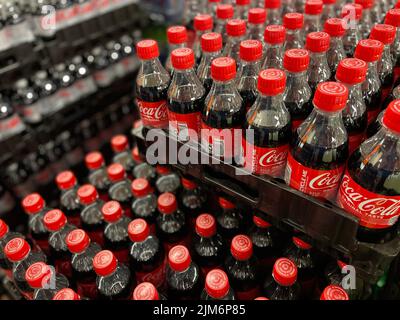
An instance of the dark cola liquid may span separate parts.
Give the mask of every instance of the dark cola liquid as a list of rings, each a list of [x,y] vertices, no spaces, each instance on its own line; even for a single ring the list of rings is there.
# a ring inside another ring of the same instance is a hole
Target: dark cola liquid
[[[285,105],[289,112],[290,112],[292,123],[294,122],[303,121],[307,118],[313,109],[312,99],[310,97],[310,100],[301,104],[293,102],[285,102]]]
[[[391,93],[385,98],[384,99],[382,103],[382,109],[386,109],[389,105],[395,98],[393,94],[393,92]]]
[[[221,266],[225,257],[226,248],[225,247],[221,236],[218,234],[210,238],[206,238],[200,237],[196,235],[193,242],[192,247],[192,253],[193,259],[199,266],[202,269],[204,277],[211,270]]]
[[[292,286],[281,286],[275,282],[275,281],[272,276],[269,276],[265,282],[264,285],[263,290],[264,295],[271,300],[298,300],[299,298],[299,293],[300,289],[298,284],[296,283]]]
[[[392,71],[391,73],[386,75],[384,78],[385,79],[381,79],[382,83],[382,89],[385,90],[390,90],[392,88],[394,81],[394,75]]]
[[[367,137],[369,138],[376,134],[382,127],[382,125],[378,118],[370,124],[367,129]]]
[[[94,270],[88,271],[78,271],[74,269],[72,270],[73,278],[76,284],[76,289],[78,294],[84,297],[91,299],[96,299],[98,296],[98,291],[96,283],[96,274]]]
[[[355,119],[350,116],[342,117],[344,125],[347,131],[348,135],[352,135],[359,134],[365,132],[366,129],[368,125],[368,121],[367,112],[366,112],[360,117]]]
[[[217,222],[217,228],[218,232],[222,237],[224,241],[226,246],[229,247],[231,243],[232,238],[236,235],[241,233],[241,231],[245,229],[244,226],[244,219],[242,214],[239,209],[233,208],[235,209],[224,210],[219,214],[218,214],[216,218]]]
[[[278,147],[290,143],[292,133],[291,132],[291,124],[289,123],[285,126],[281,128],[273,129],[274,128],[261,127],[255,126],[250,123],[247,120],[244,129],[249,129],[253,130],[254,134],[254,145],[260,147],[264,147],[273,148]]]
[[[222,129],[227,128],[241,128],[245,117],[246,110],[244,105],[244,103],[237,112],[233,113],[225,111],[218,111],[212,110],[206,114],[207,106],[202,110],[202,121],[207,125],[212,128],[218,128]]]
[[[199,112],[203,109],[204,105],[205,96],[202,97],[193,101],[187,102],[175,101],[171,99],[168,100],[168,106],[169,110],[175,113],[181,114],[185,114]]]
[[[36,233],[32,231],[31,230],[30,235],[31,237],[44,253],[49,257],[50,255],[50,248],[48,242],[49,234],[48,232],[40,233]]]
[[[245,109],[246,111],[249,110],[254,103],[257,97],[257,92],[252,90],[243,90],[239,92],[244,102]]]
[[[98,299],[101,300],[130,300],[133,290],[134,282],[131,277],[129,281],[129,282],[125,284],[124,285],[124,289],[119,293],[111,296],[107,295],[106,295],[100,291],[99,291],[98,295]]]
[[[204,79],[203,81],[203,85],[205,89],[206,93],[205,96],[207,96],[211,89],[213,82],[212,78],[207,78],[209,79]]]
[[[163,231],[157,223],[156,226],[157,234],[161,242],[162,243],[163,243],[166,250],[171,248],[175,245],[182,243],[180,242],[184,242],[188,235],[188,229],[186,228],[186,224],[181,227],[178,231],[174,232],[168,232],[168,230]]]
[[[185,300],[183,301],[192,300],[200,300],[200,296],[203,289],[203,285],[204,281],[203,282],[202,278],[198,278],[197,280],[191,289],[185,290],[178,290],[169,286],[167,292],[168,300],[175,301],[180,301]]]
[[[97,243],[102,247],[103,247],[105,242],[103,230],[104,230],[104,223],[102,220],[100,223],[96,224],[89,224],[82,222],[82,228],[87,232],[89,236],[92,241]]]
[[[61,273],[67,277],[71,284],[73,283],[73,275],[71,259],[72,255],[69,251],[58,251],[50,247],[50,250],[51,258],[55,267],[57,272]]]
[[[363,93],[363,97],[366,105],[367,107],[367,111],[370,112],[379,109],[380,107],[382,95],[382,89],[379,90],[379,91],[372,93]]]
[[[126,239],[119,241],[114,241],[110,240],[107,236],[104,237],[105,241],[105,248],[113,252],[119,262],[127,264],[129,261],[129,250],[130,242],[128,238],[128,236]]]

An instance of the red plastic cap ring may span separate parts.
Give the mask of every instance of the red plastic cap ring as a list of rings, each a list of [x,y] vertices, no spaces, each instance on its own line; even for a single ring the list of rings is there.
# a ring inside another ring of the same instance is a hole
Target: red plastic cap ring
[[[363,39],[357,44],[355,52],[354,57],[365,61],[366,62],[374,62],[379,60],[380,59],[383,52],[384,46],[382,42],[378,40],[368,39]]]
[[[97,275],[102,276],[107,276],[114,272],[116,270],[117,266],[118,263],[116,258],[112,252],[108,250],[103,250],[96,254],[94,258],[93,259],[93,267]]]
[[[158,175],[165,175],[170,173],[171,171],[169,167],[165,165],[160,165],[159,163],[156,167],[156,171]]]
[[[108,176],[111,181],[115,182],[120,181],[125,178],[125,171],[124,167],[120,164],[119,163],[115,163],[108,166],[107,171]]]
[[[373,4],[374,4],[374,0],[354,0],[355,4],[358,4],[362,6],[364,10],[365,9],[369,9],[372,8]]]
[[[51,279],[52,276],[54,276],[52,270],[50,266],[43,262],[38,262],[34,263],[26,270],[25,277],[26,280],[31,287],[37,289],[43,288],[46,284],[48,284]]]
[[[277,69],[265,69],[267,70],[262,70],[259,74],[257,86],[262,95],[273,96],[283,93],[285,89],[286,85],[286,75],[284,71]]]
[[[232,209],[236,208],[236,205],[230,201],[225,198],[221,197],[218,198],[220,199],[218,199],[220,207],[224,209]]]
[[[267,228],[271,227],[271,224],[270,223],[255,215],[253,217],[253,222],[257,227],[262,228]]]
[[[88,169],[94,170],[99,168],[103,166],[104,164],[104,159],[101,153],[99,152],[92,152],[88,154],[87,154],[85,158],[85,162]]]
[[[187,35],[187,31],[185,27],[183,26],[172,26],[167,29],[167,35],[168,41],[169,43],[174,45],[178,44],[182,44],[186,43],[188,38]]]
[[[269,44],[274,45],[278,44],[282,44],[285,42],[286,34],[286,30],[284,26],[280,25],[269,25],[265,28],[264,35],[264,41]]]
[[[393,26],[397,28],[400,27],[400,9],[390,9],[387,13],[385,19],[385,24],[388,24]]]
[[[262,8],[251,8],[248,12],[248,22],[251,24],[264,24],[266,21],[266,10]]]
[[[286,258],[279,258],[275,263],[273,267],[273,276],[276,282],[282,286],[290,286],[294,284],[296,282],[297,278],[297,268],[295,264],[290,260]]]
[[[307,0],[305,4],[304,13],[308,15],[319,15],[322,13],[323,9],[323,2],[320,0]]]
[[[185,246],[179,245],[177,245],[170,249],[168,256],[169,265],[172,270],[179,272],[181,272],[185,270],[190,266],[191,262],[191,258],[188,250]]]
[[[52,300],[81,300],[80,296],[73,290],[69,288],[66,288],[59,290],[54,296]]]
[[[4,252],[7,257],[11,262],[15,262],[20,261],[26,257],[30,251],[30,246],[26,240],[22,238],[14,238],[9,241],[4,248]]]
[[[22,205],[24,209],[27,214],[36,214],[40,212],[44,207],[45,203],[43,198],[42,198],[40,194],[36,193],[34,193],[27,195],[22,201]]]
[[[323,291],[321,295],[320,300],[349,300],[349,297],[346,291],[342,288],[338,286],[334,285],[328,285]]]
[[[227,275],[223,270],[219,269],[214,269],[207,273],[205,283],[205,289],[208,295],[215,299],[220,299],[224,297],[228,294],[230,286],[229,284],[229,280]]]
[[[138,178],[134,180],[133,181],[131,185],[131,190],[134,196],[138,198],[141,197],[143,197],[151,193],[152,191],[152,189],[150,183],[144,178]]]
[[[324,31],[330,35],[332,37],[342,37],[345,33],[346,29],[345,28],[345,22],[343,19],[337,18],[329,18],[331,19],[327,19],[324,26]]]
[[[89,246],[91,241],[88,235],[84,230],[80,229],[75,229],[68,234],[66,238],[66,243],[68,248],[70,252],[78,254],[83,252]]]
[[[98,196],[97,190],[96,189],[93,185],[87,184],[85,184],[78,189],[77,194],[79,199],[82,204],[87,205],[88,205],[92,203],[97,200]]]
[[[365,81],[368,67],[367,63],[365,61],[355,58],[346,58],[341,60],[336,71],[336,79],[344,83],[353,85],[361,83]]]
[[[240,43],[240,59],[244,61],[251,62],[257,61],[261,59],[262,57],[262,44],[260,41],[256,40],[245,40]]]
[[[237,37],[242,36],[246,34],[246,23],[244,20],[238,19],[233,19],[229,20],[226,26],[226,29],[228,36],[235,37]]]
[[[105,221],[112,223],[117,221],[122,217],[123,213],[122,208],[119,202],[115,201],[108,201],[103,205],[102,210],[103,217]]]
[[[222,38],[221,34],[210,32],[212,33],[207,33],[202,35],[201,38],[201,46],[203,51],[206,52],[217,52],[222,50]]]
[[[234,14],[234,9],[232,5],[226,4],[220,4],[219,6],[218,4],[216,11],[217,17],[218,19],[222,19],[224,20],[233,18]]]
[[[210,30],[210,32],[213,28],[213,20],[211,15],[205,14],[200,14],[194,17],[194,26],[195,30],[200,31],[205,31]]]
[[[248,236],[242,235],[237,235],[232,239],[231,246],[231,253],[233,257],[237,260],[242,261],[247,260],[252,256],[253,252],[253,245],[251,240]]]
[[[325,82],[318,84],[316,92],[313,101],[314,105],[318,108],[324,111],[329,112],[336,112],[342,110],[346,105],[348,97],[348,91],[347,87],[343,84],[335,82]]]
[[[65,215],[61,210],[57,209],[54,209],[49,211],[45,214],[43,218],[43,222],[46,228],[47,229],[52,232],[60,230],[60,229],[66,225],[67,221],[67,219]]]
[[[211,66],[211,75],[214,80],[219,81],[228,81],[234,79],[236,76],[236,64],[235,60],[229,57],[220,57],[213,60]]]
[[[2,238],[8,233],[9,229],[8,225],[1,219],[0,220],[0,239]]]
[[[143,282],[136,286],[134,290],[133,295],[133,300],[146,300],[150,301],[151,300],[159,300],[159,296],[158,292],[156,288],[152,283],[148,282]]]
[[[193,190],[197,188],[198,187],[197,183],[192,180],[188,179],[184,177],[181,177],[181,182],[184,188],[188,190]]]
[[[146,60],[151,60],[159,57],[159,48],[157,43],[155,40],[147,39],[145,40],[139,41],[136,46],[136,51],[139,58],[139,59]]]
[[[303,14],[299,13],[288,13],[284,15],[283,20],[283,26],[287,29],[293,30],[302,29],[304,22],[304,18]]]
[[[197,217],[196,222],[195,229],[197,234],[201,237],[205,237],[206,238],[211,237],[215,235],[217,230],[215,218],[212,215],[208,214],[201,214]]]
[[[393,43],[395,39],[396,35],[396,29],[394,26],[387,24],[376,24],[372,29],[370,35],[370,39],[373,39],[381,41],[384,45],[389,45]]]
[[[357,21],[361,19],[363,8],[361,5],[357,4],[347,4],[343,6],[341,13],[341,17],[343,18],[350,19],[354,19]]]
[[[389,129],[397,133],[398,135],[400,132],[400,99],[396,99],[390,103],[384,114],[383,119],[383,124]]]
[[[180,48],[173,50],[171,54],[171,62],[173,67],[178,70],[184,70],[193,68],[195,63],[194,53],[192,49],[188,48]]]
[[[330,46],[330,37],[328,33],[324,32],[312,32],[307,35],[306,40],[306,49],[307,49],[311,52],[316,53],[320,53],[328,51]]]
[[[313,247],[310,244],[301,239],[297,237],[292,237],[292,240],[296,247],[303,250],[309,250]]]
[[[115,135],[111,140],[111,145],[114,152],[121,152],[126,150],[129,146],[128,138],[124,135]]]
[[[177,209],[177,203],[175,195],[172,193],[167,192],[162,194],[158,197],[158,210],[163,214],[170,214],[176,211]]]
[[[281,7],[281,0],[265,0],[265,8],[270,9],[277,9]]]
[[[283,60],[283,65],[286,70],[293,73],[302,72],[306,71],[308,69],[310,61],[310,57],[308,51],[304,49],[291,49],[286,51]]]
[[[58,187],[62,190],[66,190],[70,189],[76,185],[76,178],[73,172],[71,171],[63,171],[56,176],[56,182]]]
[[[148,238],[150,231],[149,227],[147,223],[144,219],[135,219],[129,223],[128,228],[128,234],[132,242],[141,242]]]

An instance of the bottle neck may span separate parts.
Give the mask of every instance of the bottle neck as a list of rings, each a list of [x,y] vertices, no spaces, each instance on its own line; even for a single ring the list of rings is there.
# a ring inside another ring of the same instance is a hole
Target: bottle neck
[[[141,63],[141,72],[142,74],[161,73],[161,72],[163,68],[158,58],[154,59],[148,60],[142,60]]]
[[[360,20],[360,24],[368,24],[368,25],[372,23],[371,14],[371,10],[369,9],[363,9],[362,11],[362,15]]]
[[[186,43],[176,44],[170,44],[169,42],[168,46],[169,50],[169,54],[171,54],[172,51],[179,48],[183,48],[187,46],[187,44]]]
[[[277,111],[281,110],[283,101],[283,94],[284,93],[271,96],[272,95],[267,95],[263,94],[260,92],[255,103],[257,110],[277,110]]]
[[[252,61],[247,61],[241,60],[241,63],[239,68],[238,77],[239,79],[239,75],[242,77],[257,77],[260,71],[260,66],[261,62],[260,60]]]
[[[390,45],[385,45],[384,48],[381,59],[381,63],[387,65],[385,66],[391,70],[393,66],[393,62],[391,52],[391,45],[389,44]]]
[[[287,72],[287,87],[291,87],[295,85],[297,86],[298,85],[307,84],[307,71],[303,71],[301,72]]]
[[[213,83],[213,89],[219,93],[232,93],[236,91],[236,86],[235,79],[230,79],[232,80],[224,81],[214,80]]]
[[[321,25],[321,15],[315,15],[305,14],[304,16],[304,20],[305,24],[309,25],[313,25],[318,27],[319,29]]]
[[[237,45],[244,40],[245,40],[245,35],[239,36],[229,36],[228,34],[227,45],[233,45],[231,46]]]
[[[263,42],[264,42],[263,35],[265,27],[264,24],[253,24],[249,23],[248,26],[248,33],[250,38],[254,40],[259,40]]]
[[[221,55],[221,51],[209,52],[203,51],[202,58],[202,63],[203,61],[207,63],[207,65],[211,65],[212,60],[215,58],[219,57]]]
[[[377,65],[378,65],[378,61],[373,61],[375,62],[369,62],[368,65],[367,75],[366,76],[367,80],[371,81],[371,80],[380,82],[379,77]]]
[[[343,48],[343,39],[340,35],[339,37],[331,37],[330,40],[330,50],[342,50]]]
[[[329,69],[328,65],[327,60],[326,52],[317,52],[319,53],[310,52],[310,69],[315,68],[313,67],[321,68],[325,68]]]

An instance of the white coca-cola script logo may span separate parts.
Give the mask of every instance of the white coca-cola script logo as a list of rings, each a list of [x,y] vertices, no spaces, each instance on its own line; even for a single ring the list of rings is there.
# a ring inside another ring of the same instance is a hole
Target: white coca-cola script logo
[[[287,150],[286,150],[282,152],[278,152],[278,150],[273,150],[266,152],[261,158],[260,156],[259,162],[260,166],[266,167],[272,165],[270,164],[282,163],[280,162],[285,162],[287,157]]]
[[[156,120],[166,120],[167,118],[167,109],[166,104],[167,103],[163,102],[158,105],[153,107],[154,106],[147,106],[142,104],[144,103],[139,103],[139,107],[141,116],[147,119]]]
[[[310,188],[315,190],[326,189],[332,188],[340,182],[341,175],[336,174],[336,175],[329,172],[320,175],[312,179],[309,184]]]

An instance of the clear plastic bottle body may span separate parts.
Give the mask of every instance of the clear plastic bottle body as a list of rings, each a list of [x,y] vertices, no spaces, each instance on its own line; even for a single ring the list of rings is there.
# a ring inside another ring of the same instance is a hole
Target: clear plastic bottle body
[[[263,24],[258,24],[248,23],[248,39],[257,40],[261,41],[263,44],[264,40],[264,35],[265,25]]]
[[[207,196],[205,191],[201,187],[197,187],[194,189],[189,189],[183,188],[179,195],[179,199],[181,206],[182,210],[185,214],[191,221],[191,225],[195,226],[195,220],[200,213],[204,212],[205,208],[205,205],[207,201]]]
[[[81,205],[77,194],[78,186],[76,185],[70,189],[62,190],[61,191],[60,201],[61,209],[64,211],[68,218],[70,222],[76,226],[80,226],[80,213]]]
[[[134,218],[141,218],[145,220],[149,225],[154,227],[156,217],[157,209],[157,199],[156,195],[151,193],[142,197],[136,198],[132,203],[132,214]]]
[[[237,208],[230,209],[221,209],[221,211],[217,213],[216,219],[217,223],[217,227],[218,233],[222,236],[224,241],[227,246],[229,246],[233,237],[238,234],[243,230],[245,222],[242,212]]]
[[[170,248],[178,244],[183,244],[185,245],[188,240],[187,237],[187,231],[186,218],[183,212],[179,210],[169,214],[159,214],[156,219],[156,225],[157,233],[160,239],[164,245],[165,250],[168,252]]]
[[[319,15],[313,15],[305,14],[304,16],[304,20],[303,35],[305,36],[310,33],[313,32],[323,31],[322,30],[321,16]]]
[[[396,30],[396,36],[394,41],[391,47],[392,62],[395,67],[400,67],[400,27],[397,27]]]
[[[349,27],[346,31],[342,41],[343,41],[343,46],[346,53],[347,57],[353,57],[355,49],[358,43],[362,38],[363,40],[360,30],[359,23],[357,20],[357,24],[356,28]]]
[[[196,234],[193,239],[192,246],[193,259],[197,262],[202,272],[205,277],[209,271],[215,268],[222,267],[225,248],[222,237],[218,233],[213,236],[209,237],[202,237]]]
[[[370,11],[371,13],[371,21],[373,25],[379,23],[381,23],[384,17],[384,13],[383,11],[384,7],[384,3],[388,1],[374,1],[374,3]]]
[[[371,10],[366,8],[363,8],[362,14],[359,25],[360,27],[360,31],[362,38],[363,39],[367,39],[369,35],[372,28],[373,24],[371,16]]]
[[[280,8],[274,9],[270,9],[266,8],[267,12],[266,25],[280,25],[282,21],[282,17]]]
[[[226,29],[226,25],[229,19],[221,19],[217,18],[216,21],[214,31],[216,33],[218,33],[222,35],[223,43],[226,43],[228,37]]]
[[[327,20],[330,18],[334,18],[336,17],[335,6],[334,4],[324,4],[323,6],[323,10],[321,16],[321,25],[324,26],[326,20]]]
[[[199,299],[201,291],[201,275],[199,267],[193,261],[188,268],[180,272],[172,269],[168,266],[166,273],[166,277],[168,288],[168,299],[173,300],[188,300]]]
[[[81,212],[81,216],[82,228],[87,231],[90,238],[95,242],[102,246],[104,245],[104,241],[103,228],[104,224],[103,215],[101,209],[104,204],[103,200],[98,200],[84,207]]]
[[[247,21],[248,15],[248,11],[250,7],[249,5],[240,5],[236,4],[235,9],[235,18],[237,19],[241,19]]]
[[[382,93],[384,98],[389,94],[392,88],[394,77],[393,69],[394,67],[391,53],[391,49],[390,45],[385,45],[384,48],[381,58],[378,62],[377,69],[378,67],[378,71],[380,78],[383,92]]]
[[[266,69],[273,68],[278,69],[282,69],[283,58],[283,54],[284,48],[283,44],[276,44],[272,45],[267,43],[265,49],[265,59],[261,69],[263,70]]]
[[[310,64],[308,70],[308,82],[311,89],[313,93],[314,93],[318,84],[322,82],[327,81],[331,78],[331,72],[328,63],[327,59],[326,52],[317,53],[313,52],[310,52]]]
[[[292,13],[296,12],[296,0],[282,0],[282,16],[283,16],[287,13]]]
[[[284,46],[284,51],[286,51],[290,49],[299,49],[303,48],[304,45],[302,31],[301,29],[294,29],[296,30],[287,29],[286,32],[286,38]]]
[[[239,66],[240,62],[240,43],[247,37],[243,36],[230,36],[227,38],[227,42],[223,50],[222,56],[230,57],[234,59]]]
[[[296,283],[294,285],[290,286],[283,286],[278,283],[274,280],[273,276],[269,276],[264,285],[263,291],[267,298],[271,300],[297,300],[299,299],[300,289],[299,285]]]
[[[131,189],[131,181],[128,179],[124,178],[124,179],[112,183],[109,189],[109,196],[111,200],[118,201],[121,205],[124,210],[126,215],[130,216],[131,214],[131,205],[133,197]]]
[[[362,88],[363,96],[365,103],[367,107],[368,115],[368,124],[372,123],[372,121],[376,118],[380,111],[380,106],[382,94],[382,84],[379,76],[378,69],[378,62],[377,61],[368,63],[368,68],[367,72],[366,79],[362,84]]]
[[[89,183],[93,185],[97,190],[103,194],[103,193],[107,192],[108,189],[111,183],[108,177],[106,168],[107,167],[103,166],[99,168],[94,170],[90,170],[89,174],[88,175],[88,179]]]
[[[201,60],[197,69],[197,75],[199,79],[205,88],[206,94],[210,91],[212,84],[213,81],[211,77],[211,64],[214,59],[221,56],[221,51],[217,51],[215,52],[203,52],[203,54]]]
[[[133,169],[135,165],[135,163],[132,157],[131,152],[129,149],[123,151],[115,153],[112,159],[112,163],[117,163],[121,164],[124,168],[126,172],[131,172]]]
[[[105,243],[105,247],[113,252],[119,262],[123,263],[127,263],[129,259],[128,260],[129,250],[129,243],[130,243],[128,235],[128,226],[131,221],[131,219],[123,215],[121,218],[114,222],[108,222],[105,227],[104,232]]]
[[[131,294],[133,283],[129,269],[126,265],[122,264],[118,264],[114,272],[106,276],[97,276],[96,280],[97,288],[100,294],[100,299],[111,300],[127,300],[131,298]]]
[[[257,83],[258,75],[261,69],[261,60],[256,61],[248,62],[242,60],[236,77],[237,81],[237,88],[244,102],[246,111],[250,108],[254,103],[258,94],[257,87]]]
[[[330,39],[330,45],[329,49],[326,54],[329,67],[330,67],[331,74],[334,75],[339,64],[339,62],[347,57],[344,47],[342,37],[335,37],[331,36]]]

